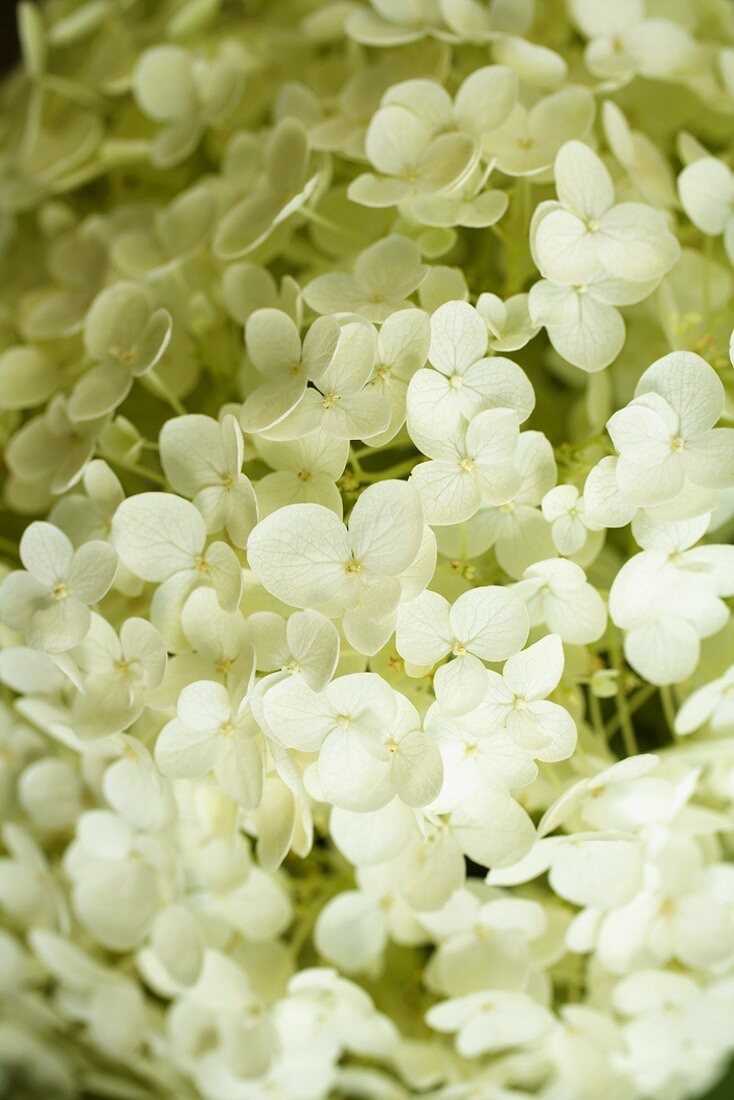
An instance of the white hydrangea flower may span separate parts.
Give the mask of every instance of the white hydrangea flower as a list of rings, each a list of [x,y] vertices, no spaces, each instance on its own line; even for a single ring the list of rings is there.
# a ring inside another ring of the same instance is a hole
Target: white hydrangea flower
[[[166,891],[172,889],[173,883],[166,880],[166,864],[162,842],[137,831],[116,814],[105,810],[90,810],[78,819],[75,840],[65,853],[65,869],[72,882],[72,900],[76,916],[95,941],[114,952],[127,952],[141,943],[151,926]]]
[[[520,438],[518,419],[513,409],[497,408],[478,413],[466,426],[461,425],[445,438],[421,438],[421,448],[430,460],[414,467],[409,482],[418,490],[427,522],[436,525],[456,524],[469,519],[476,514],[482,502],[503,506],[516,496],[521,484],[521,476],[513,461]]]
[[[536,626],[542,623],[565,642],[573,644],[588,644],[599,640],[605,630],[607,618],[605,604],[598,591],[589,583],[582,568],[574,562],[555,558],[547,561],[540,561],[528,567],[515,589],[527,602],[531,625]]]
[[[734,429],[714,428],[724,411],[724,388],[714,370],[701,357],[689,352],[672,352],[654,363],[644,372],[637,385],[634,399],[610,418],[607,428],[620,457],[616,467],[617,484],[623,497],[638,505],[653,505],[670,501],[682,492],[687,480],[702,488],[719,489],[734,484]]]
[[[226,117],[236,105],[242,91],[242,71],[235,51],[223,51],[219,57],[209,61],[197,58],[180,46],[166,44],[153,47],[143,53],[133,75],[133,91],[141,110],[152,119],[164,124],[153,140],[151,154],[154,163],[164,168],[177,164],[196,148],[206,128]]]
[[[552,164],[560,148],[569,141],[585,139],[593,122],[595,111],[594,100],[589,90],[579,86],[570,86],[553,92],[539,99],[530,107],[518,102],[506,122],[485,138],[484,146],[485,154],[493,159],[498,170],[510,176],[533,176],[545,173]]]
[[[669,209],[676,205],[675,178],[671,167],[665,154],[659,150],[655,142],[642,131],[632,129],[624,114],[612,100],[606,100],[602,107],[602,122],[607,142],[616,159],[626,172],[631,184],[644,200],[655,206]]]
[[[348,612],[360,608],[378,623],[396,609],[401,595],[398,577],[414,563],[421,547],[424,524],[420,501],[414,489],[404,483],[389,481],[371,486],[361,495],[350,516],[348,528],[329,510],[320,505],[302,504],[288,506],[260,521],[247,542],[249,566],[265,589],[292,606],[317,608],[332,604]]]
[[[248,537],[257,520],[257,509],[254,488],[241,470],[244,454],[242,434],[235,418],[228,414],[220,424],[210,418],[195,414],[169,420],[163,427],[160,438],[160,458],[167,480],[176,492],[191,499],[204,518],[208,534],[225,530],[236,546],[245,548]]]
[[[725,248],[731,262],[734,255],[734,218],[731,210],[734,200],[734,175],[728,165],[713,157],[703,156],[685,167],[678,180],[678,189],[680,200],[685,212],[696,227],[706,234],[713,236],[723,235]]]
[[[554,1017],[550,1010],[533,1000],[527,993],[486,990],[445,1001],[429,1009],[425,1019],[430,1026],[442,1032],[456,1033],[456,1050],[466,1058],[475,1058],[487,1052],[497,1052],[508,1048],[528,1046],[537,1043],[553,1027]]]
[[[7,445],[5,456],[9,469],[22,487],[19,500],[25,496],[29,487],[41,486],[45,496],[44,506],[49,494],[60,494],[72,487],[82,478],[86,466],[93,456],[98,436],[104,425],[104,418],[79,424],[70,419],[66,397],[58,393],[49,403],[45,411],[25,423],[13,436]]]
[[[561,147],[553,164],[558,202],[545,204],[536,211],[532,234],[532,246],[542,275],[552,280],[574,284],[586,284],[593,275],[604,275],[629,282],[643,283],[660,278],[672,268],[681,253],[678,242],[669,229],[664,215],[660,211],[640,203],[615,203],[614,184],[602,161],[586,144],[574,140]]]
[[[365,139],[365,150],[368,161],[379,174],[365,173],[349,184],[348,194],[352,201],[371,207],[391,207],[413,197],[441,193],[464,182],[475,167],[480,154],[475,139],[452,120],[450,98],[442,87],[422,80],[413,90],[420,110],[415,112],[412,96],[405,105],[398,85],[389,92],[398,98],[384,101],[369,123]],[[466,113],[456,106],[462,123],[475,124],[474,111],[485,112],[494,113],[491,97],[488,104],[482,102],[482,89],[478,86],[476,98],[469,89],[465,97],[468,101]]]
[[[380,808],[402,791],[411,805],[416,797],[419,805],[432,800],[440,786],[441,768],[439,755],[430,738],[420,731],[418,715],[410,704],[377,675],[364,673],[341,677],[329,684],[323,692],[314,692],[303,679],[294,676],[273,685],[264,696],[262,706],[269,728],[286,747],[309,752],[318,751],[317,773],[318,787],[324,800],[336,806],[363,812]]]
[[[336,483],[344,472],[349,454],[349,440],[331,437],[318,428],[301,439],[279,441],[257,437],[255,444],[259,454],[275,472],[265,475],[255,485],[259,516],[263,517],[289,504],[310,503],[323,505],[342,517],[343,503]]]
[[[480,701],[486,687],[484,661],[495,662],[504,660],[522,648],[527,638],[529,623],[522,602],[510,592],[493,586],[470,589],[461,595],[452,605],[438,593],[427,591],[399,608],[396,629],[396,647],[400,655],[412,665],[431,667],[451,655],[454,659],[436,669],[434,677],[434,689],[445,713],[454,713],[469,710]]]
[[[428,272],[427,266],[421,263],[421,254],[414,242],[400,235],[390,235],[365,249],[355,260],[352,274],[333,272],[317,276],[304,289],[304,299],[311,309],[323,315],[344,312],[358,313],[369,320],[379,323],[387,319],[389,315],[410,305],[408,299],[422,283]]]
[[[420,923],[426,927],[437,942],[427,973],[431,987],[451,996],[459,996],[489,988],[522,989],[537,969],[543,950],[543,940],[550,931],[549,914],[540,903],[472,883],[471,888],[458,891],[440,911],[420,915]]]
[[[283,420],[298,404],[305,394],[308,382],[318,379],[329,365],[336,350],[340,333],[338,324],[331,318],[321,318],[314,322],[302,342],[295,322],[282,310],[269,307],[252,311],[247,320],[245,334],[248,354],[255,368],[269,380],[257,388],[246,398],[239,415],[240,422],[245,431],[258,432],[268,429]]]
[[[233,135],[222,165],[228,209],[220,221],[214,234],[213,250],[218,258],[226,261],[252,254],[275,234],[294,216],[301,212],[318,189],[324,166],[311,155],[307,133],[303,123],[295,117],[287,115],[278,121],[263,140],[247,132]],[[253,182],[253,174],[258,185],[254,189],[246,185]],[[234,193],[235,202],[229,206]]]
[[[517,96],[517,79],[513,69],[503,65],[491,65],[476,69],[463,81],[453,99],[439,83],[426,80],[411,80],[392,85],[382,98],[381,108],[400,107],[412,113],[435,135],[443,133],[464,133],[475,139],[481,150],[483,136],[503,125],[513,109]],[[370,129],[367,131],[367,155],[370,160]]]
[[[0,1079],[18,1095],[198,1096],[203,1100],[326,1100],[330,1096],[447,1100],[685,1100],[708,1093],[734,1055],[733,684],[734,457],[732,172],[725,139],[734,109],[733,19],[722,1],[346,0],[271,5],[172,0],[161,6],[102,0],[26,0],[17,7],[21,60],[0,93],[0,425],[3,520],[0,556]]]
[[[180,618],[182,606],[190,592],[201,584],[210,584],[214,589],[223,608],[231,610],[237,606],[242,592],[242,568],[236,555],[229,545],[220,541],[206,546],[206,526],[204,518],[194,505],[180,497],[164,493],[144,493],[127,499],[120,504],[113,519],[113,541],[121,560],[136,576],[159,585],[153,599],[151,620],[171,646],[180,648]]]
[[[99,459],[94,459],[86,465],[82,479],[83,493],[68,493],[61,497],[51,510],[49,520],[66,534],[77,548],[91,540],[111,541],[112,518],[118,506],[126,498],[121,482],[106,461]],[[113,582],[114,588],[130,596],[139,594],[143,583],[120,562]]]
[[[547,872],[552,880],[554,892],[573,904],[588,907],[596,915],[617,910],[635,898],[643,883],[643,863],[641,849],[638,838],[591,832],[557,837],[540,838],[526,857],[514,866],[490,871],[486,879],[491,885],[508,886],[528,881]]]
[[[644,550],[626,562],[616,575],[610,593],[609,608],[612,621],[625,632],[625,653],[630,664],[654,684],[667,684],[683,681],[693,672],[699,659],[701,639],[715,634],[723,628],[729,617],[729,610],[723,600],[734,588],[734,554],[729,546],[695,546],[708,527],[709,515],[697,519],[664,524],[638,523],[634,535]]]
[[[257,805],[259,788],[262,783],[262,764],[258,745],[253,735],[257,732],[247,705],[247,692],[250,686],[251,676],[243,679],[232,694],[222,684],[210,681],[199,681],[184,687],[179,696],[176,716],[162,730],[155,744],[155,760],[162,773],[168,777],[191,778],[213,772],[220,786],[234,799],[248,805]]]
[[[520,476],[520,487],[507,503],[496,506],[482,504],[474,516],[467,521],[465,529],[456,527],[447,529],[446,537],[439,531],[439,550],[450,557],[461,559],[465,553],[468,558],[475,558],[493,547],[500,567],[510,576],[519,580],[529,565],[553,556],[555,551],[550,525],[543,516],[539,506],[546,492],[555,485],[557,473],[555,461],[550,443],[542,433],[527,430],[520,435],[512,461]]]
[[[546,701],[561,679],[564,662],[563,650],[560,637],[554,633],[507,659],[501,674],[489,671],[484,697],[480,707],[483,716],[490,728],[505,730],[519,746],[546,760],[564,759],[572,752],[576,737],[575,723],[567,710],[558,704]]]
[[[153,831],[168,827],[176,818],[176,808],[169,781],[162,776],[147,748],[138,740],[128,735],[118,735],[119,756],[106,766],[102,780],[103,792],[108,803],[122,818],[135,828]]]
[[[523,423],[531,413],[535,403],[533,390],[523,371],[509,360],[502,357],[487,357],[488,337],[487,327],[477,310],[465,302],[453,301],[440,306],[431,318],[431,340],[427,357],[433,369],[421,369],[411,378],[407,398],[409,430],[434,439],[441,439],[481,411],[491,408],[508,408],[516,411],[519,422]]]
[[[118,635],[102,616],[94,615],[84,642],[72,655],[84,674],[83,689],[74,700],[72,714],[75,729],[80,736],[90,737],[119,732],[128,727],[142,711],[149,695],[162,682],[166,668],[167,655],[164,643],[157,630],[145,619],[132,617],[124,621]]]
[[[52,653],[67,651],[82,642],[91,624],[90,606],[99,603],[113,583],[118,562],[116,552],[108,543],[96,540],[87,543],[75,550],[66,535],[51,523],[35,522],[27,526],[20,543],[20,557],[25,569],[9,573],[0,584],[0,618],[10,627],[23,633],[31,646]]]
[[[734,728],[734,667],[730,667],[723,675],[699,688],[686,698],[675,718],[675,732],[682,735],[690,734],[707,724],[714,734],[724,733]]]
[[[622,81],[629,80],[634,73],[650,78],[672,79],[690,69],[696,57],[696,45],[686,28],[674,19],[648,16],[644,0],[625,0],[611,8],[596,0],[571,0],[570,9],[573,19],[583,34],[589,39],[584,55],[587,66],[596,75]]]
[[[84,331],[85,349],[90,357],[99,364],[87,372],[74,387],[67,405],[67,412],[73,421],[94,421],[116,408],[130,392],[134,379],[150,374],[168,347],[172,332],[172,317],[166,309],[152,309],[148,294],[137,284],[120,282],[101,292],[94,300],[85,318]]]
[[[545,327],[552,346],[568,362],[586,372],[593,373],[607,367],[617,358],[624,344],[626,329],[622,315],[617,307],[634,304],[647,298],[656,285],[656,281],[639,283],[605,275],[593,275],[579,284],[570,277],[567,281],[545,279],[533,284],[529,293],[530,315],[534,324]]]
[[[553,541],[559,553],[569,557],[582,550],[586,543],[590,533],[598,531],[599,526],[590,521],[585,513],[584,499],[577,486],[570,484],[563,484],[550,489],[543,498],[541,505],[543,516],[551,525]]]
[[[726,1044],[726,1031],[732,1016],[731,994],[726,980],[715,981],[705,988],[697,977],[662,969],[644,968],[616,983],[613,993],[613,1005],[625,1019],[623,1034],[625,1045],[622,1064],[638,1088],[662,1090],[669,1087],[672,1082],[693,1092],[709,1089],[718,1075],[716,1067]],[[694,1065],[686,1055],[692,1044],[701,1052],[700,1061]]]
[[[305,390],[300,400],[287,416],[268,431],[269,438],[284,439],[299,438],[317,430],[339,439],[368,439],[381,433],[387,428],[390,420],[390,408],[384,397],[367,384],[372,375],[377,353],[377,335],[372,325],[365,322],[346,323],[341,330],[334,354],[325,370]]]
[[[358,42],[372,46],[393,46],[413,42],[439,29],[441,25],[440,9],[436,0],[372,0],[370,7],[358,7],[348,12],[345,27],[348,34]]]
[[[491,165],[487,169],[477,165],[469,177],[458,187],[454,187],[450,191],[416,196],[410,204],[411,217],[423,225],[440,228],[461,227],[479,229],[495,225],[507,211],[509,204],[507,194],[499,189],[486,187],[490,174]]]
[[[110,968],[101,965],[58,933],[38,928],[31,933],[31,942],[35,955],[59,985],[58,996],[75,998],[77,1019],[84,1025],[94,1045],[113,1058],[122,1052],[132,1057],[139,1049],[145,1036],[145,1001],[139,986]]]
[[[274,612],[262,611],[249,616],[247,620],[247,633],[255,652],[256,665],[259,671],[271,672],[275,671],[302,676],[309,687],[316,691],[324,690],[332,678],[338,662],[340,643],[338,632],[331,621],[319,612],[309,610],[293,613],[285,620]]]
[[[370,437],[369,444],[373,447],[383,446],[392,440],[405,423],[407,404],[407,392],[410,381],[417,371],[425,366],[428,355],[431,331],[428,317],[422,310],[408,309],[392,313],[382,324],[378,336],[375,366],[368,384],[368,389],[373,389],[386,400],[390,411],[390,422],[384,431]]]
[[[514,351],[523,347],[537,334],[538,328],[531,319],[527,294],[513,295],[503,302],[496,294],[484,292],[477,299],[476,308],[488,328],[490,349],[496,352]]]

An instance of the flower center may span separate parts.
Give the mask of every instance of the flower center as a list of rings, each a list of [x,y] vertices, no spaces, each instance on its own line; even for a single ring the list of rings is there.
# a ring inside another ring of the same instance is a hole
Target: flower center
[[[361,573],[363,567],[361,562],[355,559],[350,559],[345,565],[345,572],[351,576]]]
[[[121,364],[128,367],[134,364],[137,357],[137,347],[123,348],[113,347],[110,351],[111,356]]]
[[[69,590],[65,582],[59,580],[52,589],[51,594],[54,600],[59,601],[67,599],[70,595]]]
[[[330,409],[334,407],[340,399],[338,394],[331,392],[327,392],[322,399],[322,405],[324,409]]]
[[[685,442],[683,438],[679,436],[676,436],[671,439],[671,450],[675,453],[680,453],[684,450]]]

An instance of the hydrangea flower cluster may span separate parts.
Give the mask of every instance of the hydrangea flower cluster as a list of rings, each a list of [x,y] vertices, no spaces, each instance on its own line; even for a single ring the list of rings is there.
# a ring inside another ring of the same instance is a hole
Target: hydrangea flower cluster
[[[734,7],[722,0],[50,0],[18,5],[23,64],[0,87],[0,433],[3,448],[0,607],[0,1086],[8,1095],[136,1100],[686,1100],[715,1083],[734,1052],[734,383],[730,346],[734,293]]]

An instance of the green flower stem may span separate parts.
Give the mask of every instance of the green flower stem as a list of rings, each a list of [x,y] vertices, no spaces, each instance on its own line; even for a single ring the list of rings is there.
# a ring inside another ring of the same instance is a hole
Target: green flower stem
[[[606,742],[606,735],[600,701],[591,689],[588,690],[588,706],[589,716],[594,734],[602,741]]]
[[[148,381],[155,392],[180,416],[187,415],[187,410],[181,401],[173,394],[154,369],[148,371],[145,377]]]
[[[334,233],[354,242],[363,248],[370,244],[370,240],[359,234],[353,232],[338,223],[319,213],[311,207],[304,206],[300,209],[299,213],[312,223],[326,230]]]
[[[657,689],[656,685],[647,684],[627,700],[625,699],[627,717],[630,717],[646,702],[656,693]],[[621,725],[621,718],[618,710],[617,715],[610,720],[604,727],[606,737],[609,738],[615,734]]]
[[[164,489],[168,489],[168,483],[163,474],[132,462],[126,462],[120,459],[107,458],[108,462],[124,471],[142,478]]]
[[[402,462],[388,468],[376,471],[366,471],[360,468],[359,477],[366,482],[372,482],[390,478],[399,478],[411,472],[417,463],[416,457],[412,457]]]
[[[675,730],[676,706],[673,697],[671,686],[665,686],[660,688],[660,698],[663,711],[670,733],[674,735]]]
[[[619,690],[615,698],[617,711],[618,726],[621,730],[625,750],[628,756],[638,755],[639,750],[626,694],[624,690],[624,662],[621,645],[615,632],[614,639],[611,645],[612,666],[619,672]]]

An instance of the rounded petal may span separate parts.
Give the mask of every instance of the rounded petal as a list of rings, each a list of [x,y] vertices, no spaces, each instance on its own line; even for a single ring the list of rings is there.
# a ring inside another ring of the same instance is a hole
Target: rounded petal
[[[340,519],[329,509],[313,504],[294,504],[273,513],[258,524],[250,535],[247,550],[250,567],[264,588],[273,595],[296,607],[317,607],[330,601],[344,581],[351,552],[347,533]]]
[[[195,559],[202,551],[206,538],[204,520],[193,504],[169,493],[154,492],[140,494],[122,501],[115,514],[112,529],[113,541],[123,564],[143,580],[162,581],[177,571],[193,568]]]

